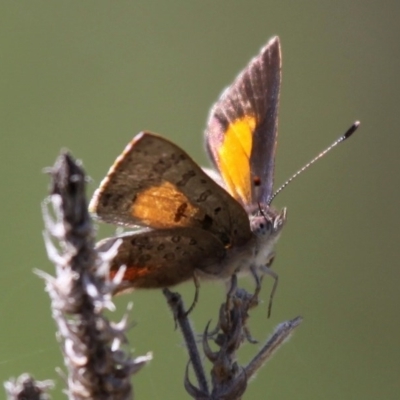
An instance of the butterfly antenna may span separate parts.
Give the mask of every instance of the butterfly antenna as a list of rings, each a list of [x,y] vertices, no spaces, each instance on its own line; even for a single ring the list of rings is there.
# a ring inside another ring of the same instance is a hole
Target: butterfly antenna
[[[291,177],[279,187],[267,201],[267,205],[269,206],[277,195],[290,183],[302,173],[317,161],[330,151],[339,144],[347,139],[356,131],[360,124],[357,120],[346,132],[328,147],[309,162],[299,170]]]
[[[260,213],[260,215],[264,217],[264,219],[267,219],[266,215],[262,207],[260,202],[256,203],[258,204],[258,208]]]

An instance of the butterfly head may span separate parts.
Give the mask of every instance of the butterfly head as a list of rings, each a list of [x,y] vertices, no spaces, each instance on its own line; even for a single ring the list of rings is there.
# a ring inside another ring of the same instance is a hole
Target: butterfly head
[[[249,213],[250,227],[252,232],[257,236],[263,236],[272,239],[280,234],[282,228],[285,223],[286,219],[286,208],[284,208],[279,212],[270,206],[266,205],[259,204],[253,211]]]

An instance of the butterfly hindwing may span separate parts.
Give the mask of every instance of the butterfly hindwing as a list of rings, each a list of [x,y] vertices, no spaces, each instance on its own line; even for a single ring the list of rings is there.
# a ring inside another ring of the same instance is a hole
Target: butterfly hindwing
[[[145,132],[136,136],[116,161],[94,195],[88,209],[105,222],[129,226],[138,225],[155,229],[190,228],[202,229],[216,235],[220,241],[226,245],[240,244],[247,241],[251,234],[248,217],[244,209],[222,188],[216,183],[181,149],[171,142],[159,136]]]
[[[273,186],[274,164],[277,135],[278,110],[281,76],[281,58],[279,38],[275,36],[268,43],[224,92],[211,110],[206,131],[206,146],[214,164],[219,171],[225,183],[227,189],[235,199],[245,206],[260,202],[265,203],[272,194]],[[260,187],[254,190],[254,180],[260,180]]]
[[[111,263],[111,278],[115,275],[120,266],[126,265],[123,281],[116,291],[120,291],[130,288],[138,287],[143,288],[159,288],[171,286],[193,278],[195,269],[201,270],[203,266],[208,266],[213,263],[217,263],[225,256],[225,249],[223,245],[214,235],[195,228],[175,228],[162,230],[151,230],[147,229],[135,232],[129,232],[116,237],[105,239],[97,244],[97,250],[101,252],[107,251],[118,240],[122,240],[117,254]]]

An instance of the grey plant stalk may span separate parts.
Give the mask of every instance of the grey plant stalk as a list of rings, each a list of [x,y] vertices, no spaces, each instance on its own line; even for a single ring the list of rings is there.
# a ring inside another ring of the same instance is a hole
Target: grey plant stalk
[[[257,294],[250,294],[243,289],[237,287],[237,277],[233,274],[231,284],[226,300],[220,307],[219,318],[216,329],[210,333],[208,323],[202,337],[202,346],[205,355],[212,365],[210,374],[211,390],[205,377],[205,373],[192,327],[188,320],[188,314],[185,310],[181,296],[166,289],[164,290],[164,294],[171,309],[175,320],[182,333],[189,356],[189,361],[184,382],[185,387],[190,396],[195,399],[210,400],[219,399],[240,400],[247,389],[247,383],[257,372],[290,337],[293,332],[302,322],[302,318],[298,317],[279,324],[275,329],[273,333],[249,363],[245,366],[240,366],[237,361],[236,352],[244,342],[257,343],[251,336],[247,324],[249,317],[249,310],[258,304]],[[190,365],[192,367],[198,383],[198,388],[190,382],[188,371]],[[211,338],[219,349],[213,351],[208,343]]]
[[[49,258],[54,262],[56,269],[56,277],[40,273],[46,279],[46,287],[51,299],[52,314],[58,329],[57,336],[61,345],[67,370],[66,382],[68,395],[71,400],[96,399],[105,399],[124,400],[133,398],[133,391],[130,377],[152,358],[150,354],[133,359],[125,348],[127,343],[125,334],[127,329],[127,317],[118,323],[109,322],[101,313],[106,309],[113,310],[114,306],[111,299],[112,293],[122,275],[110,282],[108,278],[108,260],[114,256],[116,249],[115,245],[109,252],[98,255],[94,248],[94,234],[91,220],[87,210],[85,191],[86,178],[83,169],[68,153],[62,153],[49,171],[51,175],[50,197],[43,207],[46,230],[44,235]],[[53,210],[50,216],[49,205]]]
[[[23,374],[16,379],[11,379],[3,384],[5,388],[8,400],[49,400],[50,398],[48,395],[48,390],[53,388],[53,382],[49,380],[45,381],[37,381],[32,377],[28,374]]]

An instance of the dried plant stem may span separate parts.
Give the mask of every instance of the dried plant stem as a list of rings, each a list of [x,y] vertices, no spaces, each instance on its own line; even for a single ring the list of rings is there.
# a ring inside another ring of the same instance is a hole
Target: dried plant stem
[[[294,319],[286,321],[280,324],[276,327],[274,332],[261,349],[245,368],[245,373],[248,379],[251,379],[255,374],[274,354],[290,337],[293,332],[299,325],[302,321],[302,317],[295,317]]]
[[[6,390],[7,398],[9,400],[46,400],[50,399],[46,392],[53,387],[53,382],[49,380],[45,381],[35,381],[33,377],[28,374],[23,374],[16,379],[12,379],[6,382],[5,382],[4,386]]]
[[[118,282],[108,280],[108,260],[114,256],[116,250],[115,246],[106,253],[98,255],[94,248],[94,237],[92,225],[87,209],[85,194],[85,174],[80,165],[67,153],[62,153],[50,171],[52,177],[50,196],[43,209],[46,227],[45,241],[49,257],[56,265],[56,278],[40,272],[46,280],[46,288],[51,298],[52,313],[58,328],[58,338],[61,344],[68,373],[67,379],[68,395],[71,400],[92,399],[133,399],[133,392],[130,380],[131,375],[138,371],[151,357],[150,355],[134,359],[121,347],[127,343],[125,334],[127,327],[126,317],[118,324],[110,322],[102,315],[104,309],[115,309],[111,299],[112,292]],[[48,205],[52,205],[52,218]],[[52,240],[57,242],[57,248]]]
[[[207,380],[204,371],[197,345],[194,333],[188,318],[188,313],[184,308],[182,298],[177,292],[172,292],[168,289],[164,289],[163,292],[173,313],[175,321],[178,325],[184,338],[190,361],[192,365],[199,385],[199,390],[206,396],[208,396],[209,392]]]
[[[198,383],[198,388],[190,382],[187,369],[185,380],[185,388],[192,398],[205,400],[218,399],[240,400],[246,390],[248,381],[262,367],[290,336],[302,321],[301,316],[279,324],[272,335],[246,367],[240,367],[236,359],[236,352],[245,341],[252,343],[256,342],[251,336],[247,324],[249,316],[248,311],[258,303],[256,296],[237,287],[237,280],[234,274],[231,282],[231,286],[225,302],[221,305],[217,327],[213,332],[209,333],[209,323],[203,335],[203,346],[204,354],[212,362],[211,377],[212,388],[210,392],[204,370],[195,340],[195,335],[188,320],[181,297],[178,293],[173,293],[168,290],[163,290],[173,314],[174,318],[182,332],[188,352],[190,363],[193,367]],[[211,349],[208,342],[211,337],[219,348],[216,352]]]

